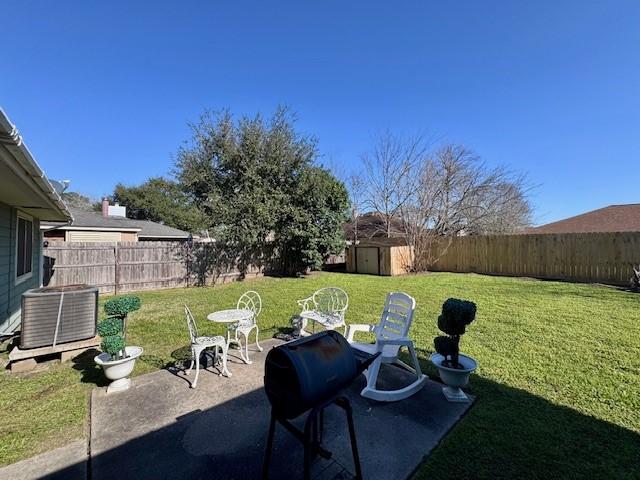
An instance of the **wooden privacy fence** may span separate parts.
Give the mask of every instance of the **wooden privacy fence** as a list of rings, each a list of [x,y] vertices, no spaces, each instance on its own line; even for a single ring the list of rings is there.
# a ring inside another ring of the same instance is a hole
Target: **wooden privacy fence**
[[[538,278],[586,282],[595,282],[620,285],[628,283],[631,276],[631,263],[640,263],[640,232],[613,233],[540,234],[530,235],[478,236],[455,237],[439,260],[430,269],[434,271],[469,272],[510,276],[526,276]],[[446,242],[442,241],[441,248],[446,247]]]
[[[98,286],[101,293],[119,293],[132,291],[168,288],[218,283],[238,278],[241,273],[235,268],[223,263],[213,243],[160,242],[51,242],[43,249],[44,261],[44,275],[43,282],[45,286],[57,286],[83,283]],[[252,267],[247,275],[254,276],[260,273],[259,269]]]

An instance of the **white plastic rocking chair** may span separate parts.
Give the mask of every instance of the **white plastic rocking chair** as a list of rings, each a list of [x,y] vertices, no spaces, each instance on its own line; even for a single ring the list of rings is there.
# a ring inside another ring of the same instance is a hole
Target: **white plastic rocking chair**
[[[415,299],[405,293],[399,292],[388,293],[379,325],[372,325],[354,324],[348,325],[346,336],[353,348],[371,354],[381,352],[380,356],[374,361],[364,373],[367,380],[367,385],[361,392],[361,396],[380,401],[396,401],[405,399],[417,392],[423,387],[427,379],[426,375],[422,374],[413,343],[407,336],[412,322],[416,304]],[[382,363],[387,364],[395,363],[416,375],[416,380],[407,386],[396,390],[380,390],[375,388]],[[376,333],[376,341],[373,345],[354,342],[354,335],[356,331]],[[408,349],[413,367],[410,366],[399,360],[398,355],[402,346]]]

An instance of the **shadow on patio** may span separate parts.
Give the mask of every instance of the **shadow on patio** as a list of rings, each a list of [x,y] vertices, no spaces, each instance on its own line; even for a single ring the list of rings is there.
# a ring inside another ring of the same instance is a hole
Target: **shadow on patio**
[[[353,404],[361,459],[365,478],[395,479],[410,477],[417,467],[417,478],[632,478],[636,475],[640,450],[640,434],[551,403],[528,393],[475,375],[472,379],[473,392],[479,396],[476,404],[465,418],[444,440],[434,455],[421,465],[421,461],[463,414],[465,406],[445,403],[437,383],[431,382],[417,395],[403,402],[383,404],[361,398],[358,393],[363,384],[362,376],[348,392]],[[263,355],[256,354],[254,365],[232,364],[233,378],[221,378],[208,371],[201,372],[199,388],[193,391],[182,376],[163,371],[136,378],[132,389],[123,394],[106,397],[100,389],[93,393],[90,474],[93,480],[120,478],[260,478],[269,414],[268,402],[262,389]],[[327,410],[325,446],[334,453],[333,461],[318,460],[314,467],[315,478],[350,478],[349,472],[353,470],[346,425],[342,412],[334,407]],[[301,478],[302,448],[283,428],[277,428],[270,478]],[[46,478],[70,478],[72,466]]]

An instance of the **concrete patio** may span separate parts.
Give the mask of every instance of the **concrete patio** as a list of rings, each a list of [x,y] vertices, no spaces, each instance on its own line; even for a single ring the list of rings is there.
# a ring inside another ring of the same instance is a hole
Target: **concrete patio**
[[[107,396],[104,388],[93,389],[91,403],[90,454],[86,469],[77,464],[58,469],[50,478],[82,478],[81,472],[86,471],[92,480],[111,480],[115,478],[157,479],[164,478],[214,478],[237,479],[260,478],[270,411],[268,401],[262,387],[265,355],[279,341],[266,341],[264,353],[251,352],[252,365],[241,364],[236,351],[231,351],[230,366],[232,378],[219,377],[213,368],[201,372],[197,389],[189,389],[189,378],[180,371],[164,370],[134,378],[130,390]],[[406,479],[471,405],[448,403],[443,397],[440,384],[430,380],[419,393],[404,401],[393,403],[380,403],[361,398],[359,392],[365,383],[362,375],[346,393],[352,403],[364,479]],[[311,475],[316,479],[352,478],[354,471],[345,416],[341,408],[331,407],[326,410],[324,446],[334,454],[331,460],[316,459]],[[278,425],[271,465],[270,478],[298,478],[302,476],[303,448],[293,436]],[[382,375],[385,389],[405,380],[407,373],[395,367],[387,367]]]

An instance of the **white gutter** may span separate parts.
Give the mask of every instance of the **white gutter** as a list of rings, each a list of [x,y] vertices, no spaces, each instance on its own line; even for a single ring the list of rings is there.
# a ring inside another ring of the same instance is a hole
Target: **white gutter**
[[[70,231],[116,231],[120,232],[133,233],[140,232],[141,228],[134,227],[134,228],[127,227],[123,228],[115,227],[97,227],[75,226],[71,224],[70,225],[56,226],[50,229],[54,229]]]
[[[189,235],[168,235],[144,234],[140,235],[139,233],[139,238],[173,238],[180,239],[184,238],[185,239],[189,238]]]
[[[44,172],[39,166],[31,153],[27,147],[23,142],[22,138],[17,129],[10,121],[4,111],[0,107],[0,142],[10,147],[16,160],[30,179],[34,182],[44,197],[44,199],[68,221],[72,221],[73,217],[61,198],[46,177]]]

